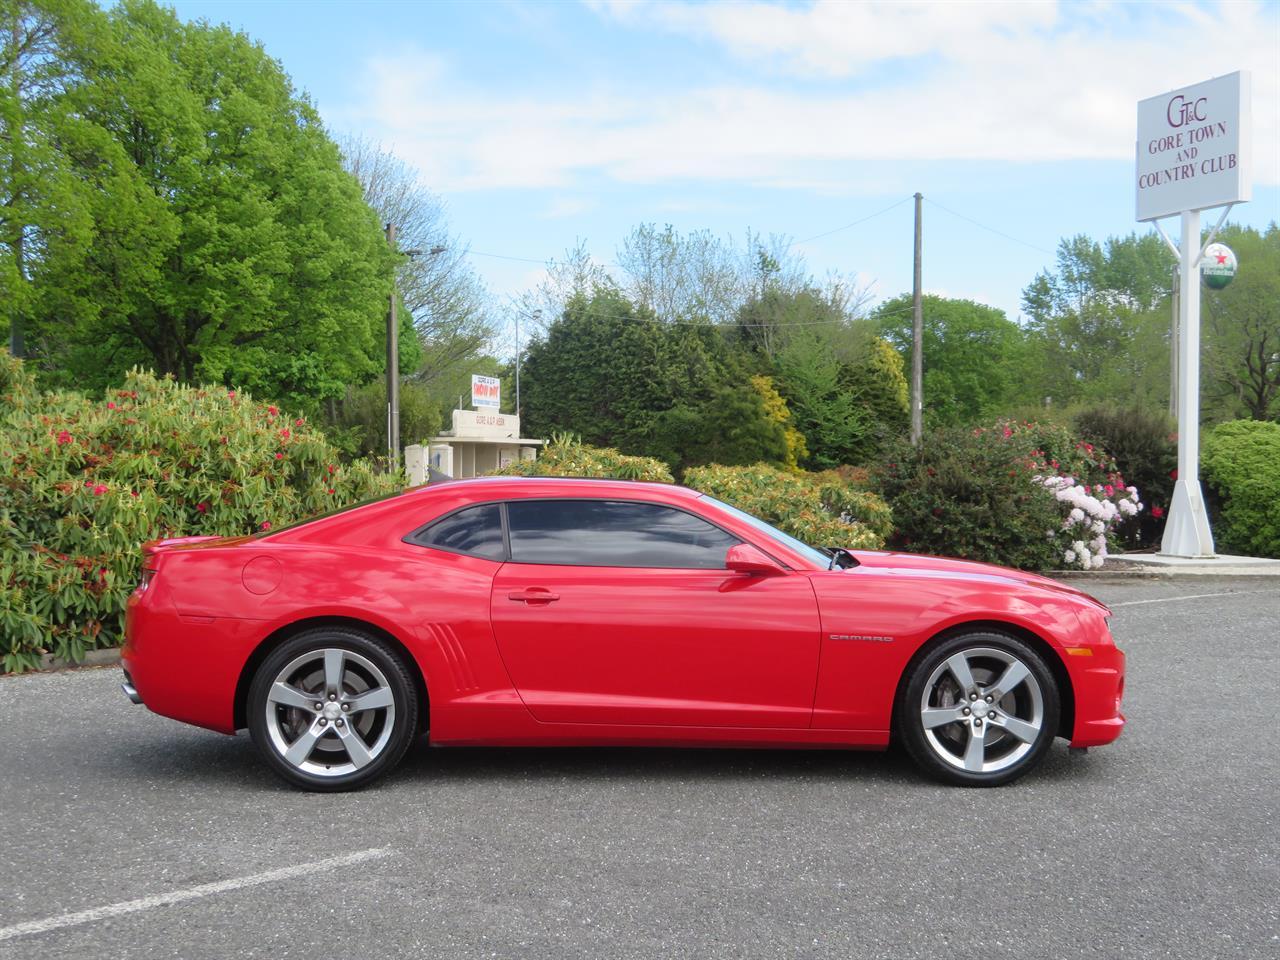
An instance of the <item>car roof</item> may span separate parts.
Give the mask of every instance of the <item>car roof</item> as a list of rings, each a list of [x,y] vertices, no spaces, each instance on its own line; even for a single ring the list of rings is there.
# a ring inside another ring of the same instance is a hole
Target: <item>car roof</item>
[[[471,478],[458,478],[430,483],[408,491],[409,495],[429,494],[447,489],[457,490],[474,489],[481,496],[503,496],[544,495],[551,492],[590,496],[638,496],[643,499],[661,499],[684,500],[700,498],[703,494],[689,488],[666,482],[622,480],[613,478],[487,476]]]

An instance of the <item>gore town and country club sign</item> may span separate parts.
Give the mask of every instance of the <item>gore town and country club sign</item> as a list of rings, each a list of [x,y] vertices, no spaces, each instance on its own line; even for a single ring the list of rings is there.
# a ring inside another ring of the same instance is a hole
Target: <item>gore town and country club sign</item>
[[[1137,221],[1148,221],[1190,210],[1200,210],[1250,199],[1250,179],[1246,164],[1250,155],[1248,111],[1250,102],[1249,74],[1236,72],[1138,102],[1137,180],[1136,189]]]

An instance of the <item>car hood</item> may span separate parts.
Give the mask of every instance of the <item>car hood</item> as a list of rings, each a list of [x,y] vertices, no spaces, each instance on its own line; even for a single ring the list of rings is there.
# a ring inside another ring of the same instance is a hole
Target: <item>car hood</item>
[[[882,575],[898,575],[932,579],[953,579],[979,583],[999,583],[1022,588],[1030,587],[1072,597],[1109,614],[1109,609],[1088,593],[1045,576],[991,564],[926,555],[884,551],[858,551],[851,551],[859,562],[859,569],[867,569]]]

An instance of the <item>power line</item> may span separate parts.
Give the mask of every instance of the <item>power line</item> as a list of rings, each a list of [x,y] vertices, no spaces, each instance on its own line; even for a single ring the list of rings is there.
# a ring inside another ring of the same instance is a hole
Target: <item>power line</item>
[[[925,196],[925,202],[951,215],[1013,242],[1052,256],[1056,256],[1056,251],[1052,251],[1038,245],[1011,235],[951,209]]]
[[[859,225],[882,215],[911,200],[912,196],[905,196],[889,206],[867,216],[835,229],[806,238],[790,242],[787,247],[800,245],[835,234]]]

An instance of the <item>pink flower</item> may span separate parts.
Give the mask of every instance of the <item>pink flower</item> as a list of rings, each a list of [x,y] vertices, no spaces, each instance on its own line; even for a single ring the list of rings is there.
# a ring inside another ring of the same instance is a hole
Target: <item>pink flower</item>
[[[274,455],[276,460],[281,460],[284,458],[284,454],[282,452],[278,452]]]
[[[106,405],[108,410],[112,410],[116,409],[116,403],[109,401]]]
[[[291,435],[290,431],[287,428],[280,430],[280,435],[284,440],[290,439]]]
[[[202,514],[207,513],[209,506],[207,502],[201,502],[196,505],[196,510]]]
[[[271,529],[272,524],[268,521],[263,521],[260,526],[260,529],[267,530]]]
[[[73,439],[67,430],[63,430],[56,435],[56,440],[59,445],[64,445],[73,442]]]
[[[101,484],[93,486],[92,492],[94,496],[99,496],[108,492],[108,486]]]
[[[1115,491],[1114,487],[1109,483],[1105,488],[1105,492],[1108,497],[1113,496]]]
[[[274,416],[278,415],[278,408],[272,404],[268,409],[269,415]]]
[[[1003,434],[1004,438],[1010,438],[1012,435],[1012,430],[1008,427],[1004,427]]]
[[[228,398],[234,400],[236,396],[236,390],[229,390],[227,394]]]
[[[304,425],[304,422],[302,418],[295,419],[295,426],[300,427]]]
[[[1164,517],[1165,511],[1162,507],[1157,505],[1152,507],[1150,512],[1153,518],[1160,519]]]

